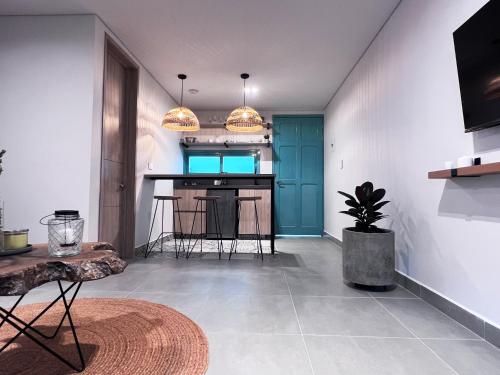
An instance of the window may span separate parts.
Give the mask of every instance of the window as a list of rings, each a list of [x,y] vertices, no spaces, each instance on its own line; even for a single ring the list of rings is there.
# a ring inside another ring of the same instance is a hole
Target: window
[[[259,151],[249,150],[233,150],[211,151],[190,151],[185,151],[184,160],[184,167],[185,173],[193,174],[200,173],[247,173],[251,174],[255,173],[259,173]]]
[[[220,156],[189,156],[188,163],[188,173],[220,173],[221,170],[220,165]]]
[[[248,156],[223,156],[223,169],[222,167],[224,173],[255,173],[255,156],[250,155]]]

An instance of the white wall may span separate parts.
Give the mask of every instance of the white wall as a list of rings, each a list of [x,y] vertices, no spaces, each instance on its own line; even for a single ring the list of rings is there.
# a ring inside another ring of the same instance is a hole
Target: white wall
[[[136,247],[146,243],[152,214],[151,198],[143,189],[143,177],[145,173],[183,173],[183,161],[182,152],[179,146],[180,133],[170,131],[161,127],[161,122],[164,114],[177,105],[166,91],[162,89],[150,75],[144,72],[140,77],[138,104],[138,129],[136,171]],[[156,181],[155,194],[173,195],[172,181]],[[166,205],[165,222],[168,231],[172,226],[172,205]],[[161,223],[158,216],[152,235],[154,239],[161,231]]]
[[[91,166],[91,149],[93,98],[93,60],[94,18],[89,16],[48,17],[0,17],[0,147],[7,150],[4,160],[5,171],[0,177],[0,196],[5,202],[6,228],[30,228],[30,242],[47,242],[47,229],[37,222],[41,217],[58,209],[77,209],[84,218],[89,217],[89,197]],[[89,227],[86,224],[84,238],[88,239]]]
[[[485,161],[500,161],[500,128],[486,130],[473,134],[465,134],[464,130],[452,32],[484,4],[486,0],[404,0],[325,111],[325,228],[334,237],[341,238],[343,227],[352,225],[352,220],[337,212],[345,207],[336,190],[352,192],[355,185],[371,179],[376,186],[386,188],[391,202],[386,211],[391,217],[384,224],[396,231],[399,270],[494,324],[500,326],[500,303],[498,299],[500,252],[500,177],[496,176],[447,181],[427,179],[427,171],[444,168],[444,160],[455,160],[458,156],[482,153]],[[345,167],[340,169],[342,159]]]
[[[0,177],[0,199],[5,200],[6,228],[30,228],[30,242],[46,242],[46,228],[38,224],[38,219],[56,209],[67,208],[78,209],[86,221],[84,240],[96,240],[98,230],[103,78],[105,32],[109,34],[125,49],[112,33],[96,16],[50,16],[0,17],[0,148],[8,149],[4,159],[4,172]],[[147,172],[169,173],[182,172],[182,156],[178,144],[179,134],[166,131],[160,127],[162,115],[176,104],[174,100],[135,59],[140,68],[139,74],[136,209],[136,245],[142,245],[147,239],[152,198],[142,195],[143,174]],[[159,183],[156,191],[164,193],[171,191],[171,184]],[[168,226],[170,222],[170,215],[166,215]],[[157,227],[153,233],[159,233]]]

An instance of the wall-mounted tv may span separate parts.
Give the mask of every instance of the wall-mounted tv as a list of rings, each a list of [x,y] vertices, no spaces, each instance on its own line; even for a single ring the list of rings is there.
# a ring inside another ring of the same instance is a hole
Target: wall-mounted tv
[[[465,129],[466,132],[473,131],[493,126],[500,125],[500,0],[491,0],[459,28],[453,33],[460,88]]]

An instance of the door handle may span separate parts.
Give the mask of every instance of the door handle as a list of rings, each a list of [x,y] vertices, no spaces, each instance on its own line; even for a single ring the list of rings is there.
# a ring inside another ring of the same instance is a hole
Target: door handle
[[[119,186],[120,190],[125,190],[125,185],[122,183],[120,183]]]
[[[281,181],[277,181],[277,184],[279,188],[284,188],[285,186],[285,184]]]

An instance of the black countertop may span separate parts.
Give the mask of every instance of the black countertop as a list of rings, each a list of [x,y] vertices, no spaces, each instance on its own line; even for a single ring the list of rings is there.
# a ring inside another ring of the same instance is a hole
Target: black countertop
[[[178,185],[173,187],[176,189],[194,189],[205,190],[203,189],[210,190],[225,190],[248,189],[252,190],[256,189],[270,189],[271,185],[269,184],[266,185],[262,184],[256,184],[250,185],[246,184],[242,185],[224,185],[202,184],[197,184],[195,185]]]
[[[198,179],[271,179],[275,178],[275,174],[145,174],[143,178],[154,180],[175,180]]]

